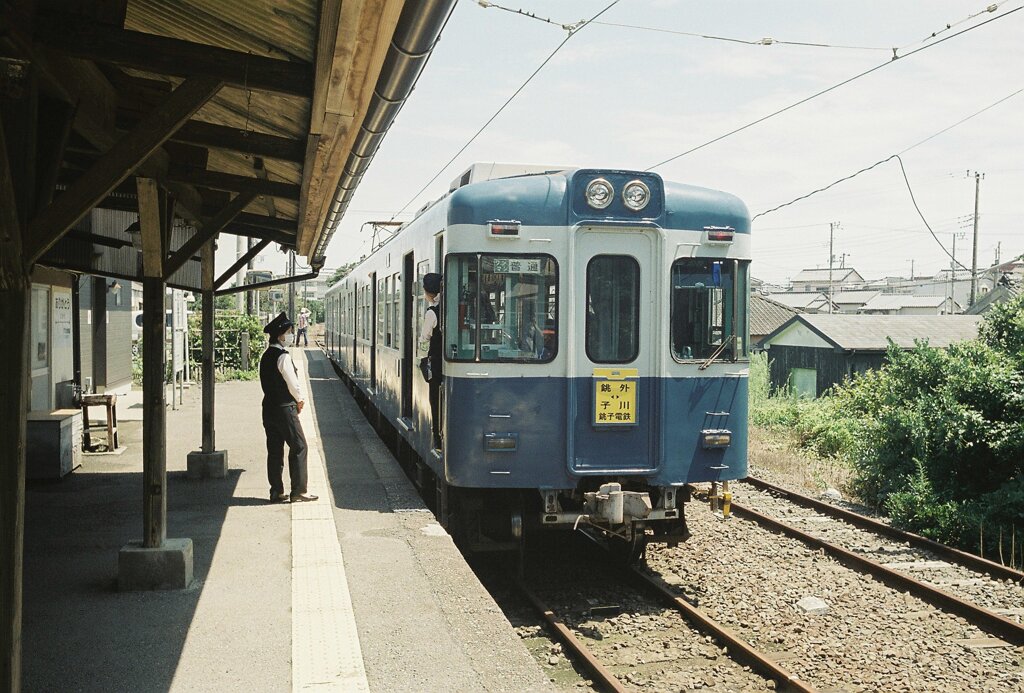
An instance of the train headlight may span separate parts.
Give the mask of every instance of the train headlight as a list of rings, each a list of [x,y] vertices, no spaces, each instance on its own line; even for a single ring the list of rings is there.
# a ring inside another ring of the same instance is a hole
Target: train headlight
[[[731,444],[731,431],[724,429],[706,429],[701,431],[702,445],[704,449],[716,449],[729,447]]]
[[[589,205],[596,209],[605,209],[610,205],[614,194],[614,190],[610,182],[603,178],[596,178],[587,185],[585,193],[586,200]]]
[[[485,433],[483,437],[483,447],[486,452],[516,452],[518,448],[518,440],[519,434],[514,432],[505,432],[501,433]]]
[[[650,200],[650,190],[646,184],[639,180],[635,180],[630,182],[624,187],[622,195],[624,204],[630,209],[634,211],[639,211],[646,207]]]

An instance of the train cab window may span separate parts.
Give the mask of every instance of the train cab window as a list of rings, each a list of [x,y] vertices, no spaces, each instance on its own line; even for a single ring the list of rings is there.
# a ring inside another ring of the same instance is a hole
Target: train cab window
[[[514,255],[454,254],[448,256],[445,291],[443,299],[445,313],[446,359],[456,361],[514,362],[547,362],[555,357],[558,340],[557,291],[558,279],[557,264],[552,257],[545,255]]]
[[[629,256],[604,255],[592,257],[587,268],[586,324],[586,351],[589,359],[596,363],[627,363],[635,360],[639,352],[640,268],[636,259]]]
[[[707,258],[687,258],[674,262],[671,272],[671,348],[673,357],[679,361],[708,359],[713,357],[725,360],[735,360],[747,356],[747,295],[746,282],[747,262]]]

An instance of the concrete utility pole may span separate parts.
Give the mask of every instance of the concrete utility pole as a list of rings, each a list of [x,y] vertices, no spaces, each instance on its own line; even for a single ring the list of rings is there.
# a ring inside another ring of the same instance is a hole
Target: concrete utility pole
[[[833,313],[833,293],[834,289],[833,282],[833,272],[834,256],[833,252],[834,242],[834,233],[840,226],[840,222],[831,222],[830,227],[829,256],[829,276],[828,299],[829,300],[828,311],[829,315]]]
[[[978,244],[979,215],[980,181],[984,178],[984,174],[974,171],[975,187],[975,203],[973,221],[973,241],[972,268],[970,302],[971,306],[975,303],[977,292],[977,266]],[[970,171],[968,171],[968,176],[970,175]]]
[[[958,237],[963,239],[964,235],[962,232],[954,232],[952,235],[952,250],[950,272],[950,292],[951,312],[953,312],[953,304],[955,304],[955,276],[957,263],[956,258],[956,241]]]

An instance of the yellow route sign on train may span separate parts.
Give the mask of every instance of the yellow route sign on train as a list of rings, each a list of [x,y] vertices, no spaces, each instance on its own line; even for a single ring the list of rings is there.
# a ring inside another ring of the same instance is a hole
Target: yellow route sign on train
[[[599,368],[593,370],[594,394],[594,425],[634,425],[638,423],[637,400],[637,389],[638,369]]]

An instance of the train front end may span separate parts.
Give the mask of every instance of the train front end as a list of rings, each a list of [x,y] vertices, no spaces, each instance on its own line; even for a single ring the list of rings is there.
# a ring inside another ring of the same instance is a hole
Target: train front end
[[[656,173],[579,169],[561,173],[488,181],[457,190],[451,198],[447,233],[445,342],[446,406],[445,477],[478,507],[462,516],[510,513],[509,528],[583,528],[635,549],[652,540],[675,542],[687,537],[683,508],[688,483],[729,481],[746,476],[750,222],[743,202],[725,193],[664,182]]]

